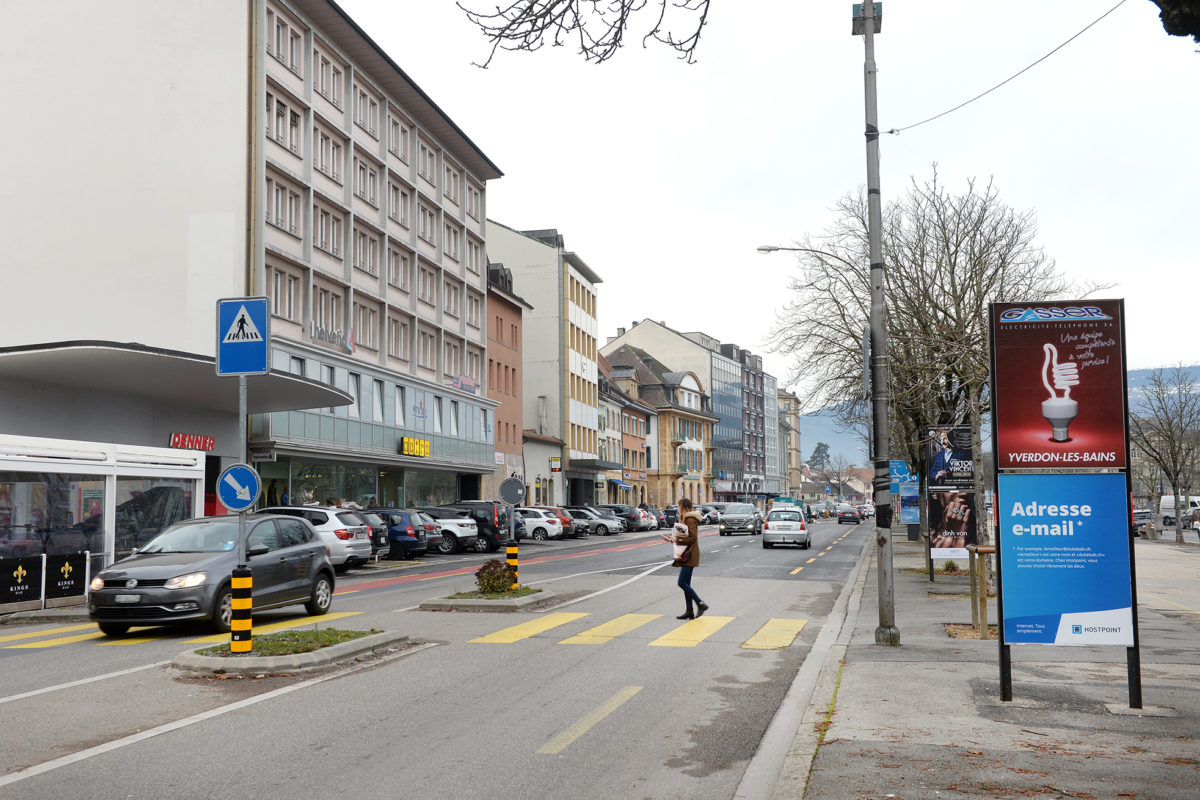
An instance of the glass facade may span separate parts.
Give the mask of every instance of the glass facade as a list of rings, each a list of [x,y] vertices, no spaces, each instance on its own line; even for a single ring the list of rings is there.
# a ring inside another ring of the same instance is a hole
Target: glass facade
[[[715,448],[713,462],[714,471],[725,474],[724,480],[739,480],[742,472],[743,454],[743,430],[742,369],[740,364],[717,353],[712,353],[712,383],[711,392],[713,413],[718,417],[713,434]]]

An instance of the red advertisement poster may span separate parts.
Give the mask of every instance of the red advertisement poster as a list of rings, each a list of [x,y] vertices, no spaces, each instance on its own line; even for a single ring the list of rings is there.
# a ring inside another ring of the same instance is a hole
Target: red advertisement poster
[[[991,305],[993,340],[993,390],[995,394],[996,466],[1001,469],[1089,469],[1126,467],[1124,384],[1123,300],[1080,300],[1037,303],[996,303]]]

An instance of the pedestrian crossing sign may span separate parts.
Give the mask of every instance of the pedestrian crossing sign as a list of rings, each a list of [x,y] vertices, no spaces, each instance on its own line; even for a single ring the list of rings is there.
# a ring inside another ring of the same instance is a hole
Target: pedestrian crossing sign
[[[224,298],[217,301],[217,321],[216,372],[220,376],[266,374],[269,370],[269,310],[267,297]]]

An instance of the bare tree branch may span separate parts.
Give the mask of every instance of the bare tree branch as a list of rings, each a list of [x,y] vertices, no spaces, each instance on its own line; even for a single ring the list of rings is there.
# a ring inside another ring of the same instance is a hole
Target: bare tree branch
[[[585,61],[601,63],[613,57],[623,45],[632,17],[646,8],[650,0],[510,0],[506,6],[496,6],[494,11],[477,11],[456,0],[456,4],[492,43],[488,58],[479,66],[487,68],[499,50],[535,52],[549,41],[555,48],[574,38]],[[676,50],[682,60],[693,64],[711,0],[656,0],[659,7],[654,24],[642,38],[643,48],[651,39]],[[677,28],[686,32],[678,35],[674,32]]]
[[[1133,444],[1160,469],[1170,485],[1175,498],[1176,541],[1183,544],[1184,516],[1188,498],[1200,474],[1200,391],[1182,365],[1178,365],[1166,374],[1161,368],[1153,372],[1139,400],[1130,411],[1130,430]]]

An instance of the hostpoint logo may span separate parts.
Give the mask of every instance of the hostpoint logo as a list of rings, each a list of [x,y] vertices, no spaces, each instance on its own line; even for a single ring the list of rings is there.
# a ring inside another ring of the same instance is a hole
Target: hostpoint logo
[[[1076,624],[1072,626],[1072,634],[1081,635],[1083,631],[1082,625]]]
[[[1005,323],[1017,323],[1040,322],[1066,320],[1070,321],[1109,320],[1113,318],[1102,312],[1098,306],[1070,306],[1045,306],[1015,307],[1003,311],[1000,316],[1000,322]]]

